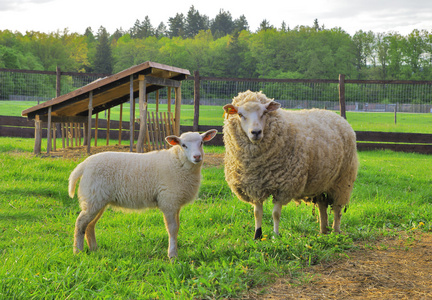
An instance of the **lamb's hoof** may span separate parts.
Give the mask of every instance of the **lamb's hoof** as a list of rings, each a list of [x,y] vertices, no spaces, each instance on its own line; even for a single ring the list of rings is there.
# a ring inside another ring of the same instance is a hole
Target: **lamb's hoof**
[[[259,228],[255,231],[255,235],[254,238],[255,240],[262,239],[262,231],[261,227]]]

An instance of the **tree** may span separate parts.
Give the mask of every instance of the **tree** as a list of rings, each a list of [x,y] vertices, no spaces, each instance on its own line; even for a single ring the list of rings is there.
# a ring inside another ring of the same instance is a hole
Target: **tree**
[[[178,14],[178,12],[174,18],[169,18],[169,27],[168,34],[170,38],[179,37],[185,38],[185,26],[186,20],[183,14]]]
[[[246,17],[243,15],[242,14],[239,18],[234,20],[233,31],[232,33],[234,34],[240,32],[244,30],[248,31],[249,30],[249,26]]]
[[[232,33],[234,29],[234,23],[232,19],[232,17],[230,13],[225,11],[222,9],[220,9],[219,13],[211,23],[210,29],[211,29],[213,35],[217,40],[217,38],[225,36]]]
[[[96,53],[94,63],[94,72],[101,73],[106,73],[111,74],[112,72],[113,62],[111,48],[109,39],[109,35],[105,28],[102,25],[98,31],[97,38]]]
[[[130,34],[132,38],[136,38],[140,39],[150,37],[148,36],[153,36],[155,31],[151,24],[150,18],[147,15],[141,23],[138,19],[134,22],[134,26],[130,29]]]
[[[163,22],[161,22],[155,30],[154,35],[158,38],[164,37],[168,35],[168,31],[167,28]]]
[[[263,31],[270,29],[273,29],[273,26],[270,25],[269,20],[268,22],[265,18],[260,24],[258,30],[258,32]]]
[[[192,5],[189,10],[187,14],[185,26],[185,37],[190,38],[192,38],[196,36],[201,30],[205,31],[209,29],[209,21],[208,17],[204,15],[200,15],[200,13],[196,10],[195,9],[193,5]]]
[[[365,32],[361,30],[356,32],[353,38],[355,49],[356,62],[355,63],[357,70],[359,73],[359,79],[363,79],[365,76],[365,72],[367,68],[368,64],[368,59],[373,61],[374,60],[373,56],[374,46],[375,37],[373,31]]]

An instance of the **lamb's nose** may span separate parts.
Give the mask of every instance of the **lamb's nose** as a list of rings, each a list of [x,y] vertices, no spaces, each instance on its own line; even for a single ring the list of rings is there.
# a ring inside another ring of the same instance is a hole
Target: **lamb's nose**
[[[199,162],[201,159],[201,155],[194,155],[193,157],[196,162]]]
[[[262,130],[255,130],[250,132],[256,137],[258,137],[262,132]]]

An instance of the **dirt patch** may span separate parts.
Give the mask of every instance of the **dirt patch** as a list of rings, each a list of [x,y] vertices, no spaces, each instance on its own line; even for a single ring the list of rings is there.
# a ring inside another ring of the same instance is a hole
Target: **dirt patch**
[[[432,234],[421,233],[413,234],[402,233],[399,237],[387,237],[377,241],[358,244],[359,250],[347,252],[345,257],[304,269],[301,276],[294,279],[289,277],[279,279],[272,285],[255,289],[241,299],[432,299]]]
[[[87,157],[87,149],[84,145],[80,147],[71,147],[63,149],[59,149],[56,151],[51,151],[49,155],[43,153],[42,157],[64,158],[71,159],[77,159]],[[100,146],[91,148],[91,155],[101,152],[111,151],[120,152],[130,152],[130,145],[110,145],[108,146]],[[204,167],[219,166],[223,164],[223,154],[209,153],[205,153],[204,162]],[[135,153],[135,148],[133,150]]]

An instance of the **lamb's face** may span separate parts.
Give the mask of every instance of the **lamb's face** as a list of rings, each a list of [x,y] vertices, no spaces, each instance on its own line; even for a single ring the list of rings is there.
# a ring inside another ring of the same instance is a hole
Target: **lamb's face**
[[[266,114],[279,108],[280,104],[276,102],[271,101],[271,102],[264,104],[257,102],[248,102],[241,106],[236,106],[229,104],[224,106],[225,111],[229,114],[237,114],[240,119],[240,124],[242,129],[252,143],[257,143],[261,141],[263,137],[263,133],[265,128],[266,122]]]
[[[189,132],[183,133],[180,137],[174,136],[169,136],[165,138],[167,142],[172,145],[179,145],[184,153],[188,160],[194,164],[198,164],[202,161],[204,156],[203,147],[203,143],[209,141],[215,137],[217,130],[213,129],[201,134],[194,132]]]

